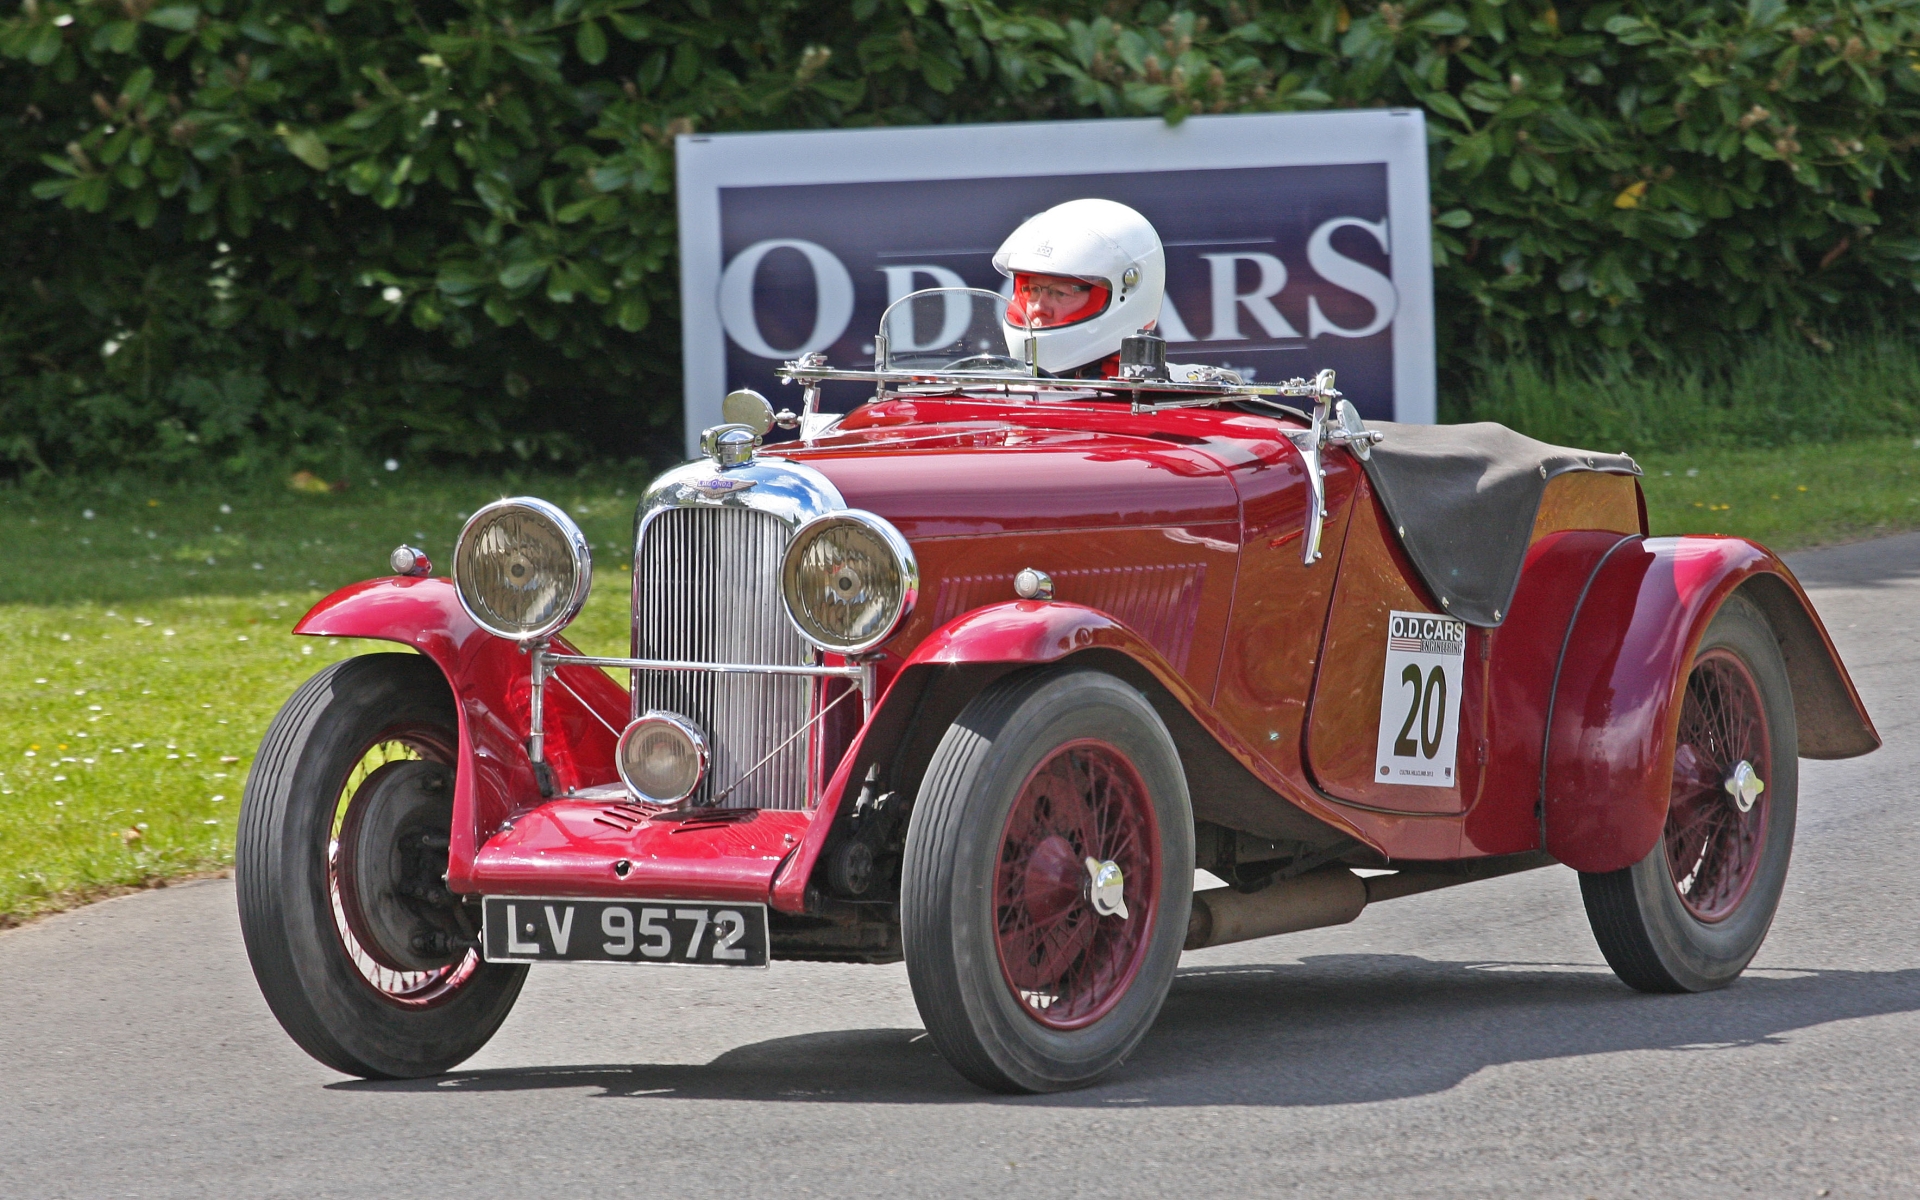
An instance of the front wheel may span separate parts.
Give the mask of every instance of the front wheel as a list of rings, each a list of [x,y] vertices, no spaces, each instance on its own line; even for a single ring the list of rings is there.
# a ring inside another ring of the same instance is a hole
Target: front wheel
[[[247,783],[236,847],[236,881],[242,933],[256,978],[270,1008],[294,1041],[325,1066],[367,1078],[412,1078],[444,1072],[479,1050],[505,1019],[524,982],[526,966],[487,964],[478,955],[475,922],[466,905],[445,888],[457,733],[453,696],[436,666],[423,656],[381,653],[352,658],[323,670],[301,687],[274,718]]]
[[[993,1090],[1043,1092],[1083,1086],[1122,1061],[1148,1031],[1170,987],[1187,928],[1193,873],[1193,821],[1183,772],[1171,737],[1148,701],[1128,684],[1095,670],[1059,669],[1019,675],[990,687],[972,701],[946,733],[925,774],[907,837],[902,890],[903,950],[916,1003],[936,1049],[968,1079]]]
[[[1702,640],[1686,684],[1672,769],[1669,813],[1661,838],[1642,862],[1611,873],[1581,875],[1582,894],[1593,931],[1605,958],[1622,981],[1643,992],[1695,992],[1724,987],[1738,977],[1764,941],[1783,891],[1791,852],[1797,801],[1797,729],[1785,664],[1770,625],[1756,607],[1737,595],[1723,604]]]

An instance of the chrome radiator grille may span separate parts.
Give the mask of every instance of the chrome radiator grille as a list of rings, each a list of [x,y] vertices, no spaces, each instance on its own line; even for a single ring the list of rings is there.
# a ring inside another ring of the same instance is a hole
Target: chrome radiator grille
[[[799,664],[810,661],[811,648],[786,617],[780,596],[779,567],[791,529],[775,515],[746,508],[675,508],[657,513],[646,526],[634,560],[634,657],[726,663]],[[809,719],[814,683],[806,678],[706,673],[637,671],[632,674],[635,715],[648,709],[666,709],[694,720],[709,736],[711,769],[689,802],[704,806],[732,786],[720,803],[725,807],[797,809],[807,806],[808,737],[797,737],[737,787],[736,782]]]

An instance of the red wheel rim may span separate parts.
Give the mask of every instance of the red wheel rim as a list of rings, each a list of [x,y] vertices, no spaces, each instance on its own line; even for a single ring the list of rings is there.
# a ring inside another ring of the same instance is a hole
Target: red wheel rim
[[[995,941],[1005,983],[1028,1016],[1046,1027],[1064,1030],[1085,1027],[1107,1014],[1126,992],[1144,960],[1154,922],[1160,885],[1157,823],[1147,789],[1133,765],[1119,749],[1099,740],[1081,739],[1056,748],[1024,781],[1002,831],[994,884]],[[1088,858],[1120,866],[1127,917],[1098,914],[1088,896]]]
[[[1698,920],[1709,923],[1725,919],[1737,908],[1756,878],[1765,843],[1770,796],[1764,789],[1743,813],[1726,785],[1744,761],[1765,785],[1773,778],[1767,721],[1759,689],[1744,661],[1718,648],[1701,656],[1689,677],[1681,714],[1664,839],[1668,871],[1684,907]]]
[[[339,834],[363,782],[383,765],[407,759],[423,759],[451,767],[456,752],[445,731],[430,727],[409,725],[389,727],[372,738],[359,754],[339,787],[327,849],[329,899],[337,937],[363,983],[385,1002],[407,1009],[430,1008],[449,1001],[480,967],[479,956],[471,950],[450,965],[429,971],[401,971],[381,962],[366,948],[373,943],[351,898],[354,888],[341,886]]]

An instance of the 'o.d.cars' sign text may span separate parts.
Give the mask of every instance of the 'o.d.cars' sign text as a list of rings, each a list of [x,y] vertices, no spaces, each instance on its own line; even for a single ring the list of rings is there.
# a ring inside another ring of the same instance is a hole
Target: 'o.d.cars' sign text
[[[1433,419],[1430,267],[1424,136],[1417,112],[1371,112],[1193,119],[1172,130],[1159,121],[1119,121],[681,138],[681,215],[689,441],[717,418],[719,396],[733,386],[759,387],[779,404],[793,404],[772,376],[780,362],[816,350],[841,366],[870,366],[880,314],[890,302],[914,290],[945,285],[1004,290],[989,260],[1001,242],[1025,217],[1066,200],[1092,196],[1129,204],[1153,222],[1166,248],[1169,286],[1159,322],[1173,361],[1218,364],[1264,382],[1335,368],[1342,391],[1372,418]],[[830,394],[828,407],[847,407],[863,396]]]

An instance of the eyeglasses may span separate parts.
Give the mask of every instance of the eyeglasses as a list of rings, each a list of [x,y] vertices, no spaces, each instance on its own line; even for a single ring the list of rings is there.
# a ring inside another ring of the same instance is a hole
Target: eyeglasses
[[[1055,282],[1030,282],[1023,285],[1024,294],[1034,300],[1042,301],[1065,302],[1075,300],[1085,296],[1091,291],[1090,285],[1079,283]]]

